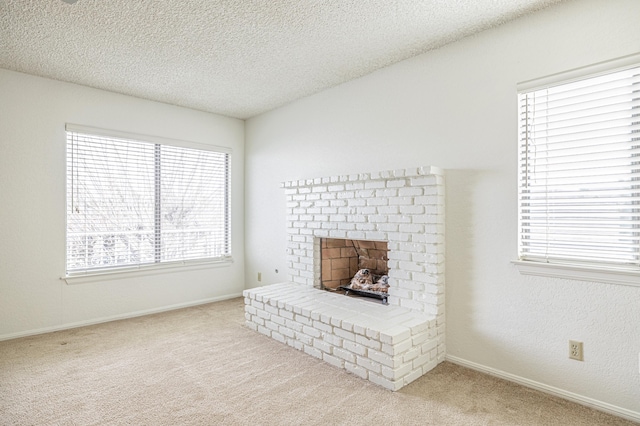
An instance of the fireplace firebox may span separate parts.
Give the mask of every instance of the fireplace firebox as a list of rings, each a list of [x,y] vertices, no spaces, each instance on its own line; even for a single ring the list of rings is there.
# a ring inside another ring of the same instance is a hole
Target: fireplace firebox
[[[320,242],[321,248],[321,288],[330,291],[341,291],[346,295],[355,295],[378,299],[384,304],[388,304],[388,245],[386,241],[380,241],[322,238]]]
[[[384,276],[388,275],[387,253],[388,245],[386,241],[377,241],[323,238],[320,240],[321,250],[321,285],[323,289],[335,290],[342,286],[348,286],[353,278],[359,270],[365,269],[375,276]]]

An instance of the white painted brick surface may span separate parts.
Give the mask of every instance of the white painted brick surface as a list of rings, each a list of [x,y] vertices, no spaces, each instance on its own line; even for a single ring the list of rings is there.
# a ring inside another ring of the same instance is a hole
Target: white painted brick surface
[[[300,332],[296,332],[295,335],[295,339],[299,341],[305,345],[312,345],[313,343],[313,338],[305,334]]]
[[[355,356],[353,353],[343,349],[338,348],[334,348],[333,351],[333,355],[334,355],[343,360],[351,362],[355,362]]]
[[[271,333],[271,338],[273,338],[275,340],[280,342],[281,343],[286,343],[286,337],[279,333],[274,331],[274,332]]]
[[[355,334],[351,332],[344,330],[340,328],[336,328],[334,332],[336,335],[346,340],[351,341],[355,341]]]
[[[358,356],[357,358],[356,356],[356,364],[366,369],[369,373],[373,372],[374,373],[380,374],[382,366],[378,363],[377,363],[366,357],[362,357]]]
[[[368,370],[355,364],[353,364],[349,362],[345,362],[345,369],[351,373],[356,375],[364,379],[368,379]]]
[[[424,373],[421,368],[415,370],[403,377],[404,384],[405,386],[409,384],[417,379],[423,375]]]
[[[322,359],[326,362],[334,366],[339,368],[344,369],[344,360],[338,358],[329,354],[325,353]]]
[[[310,346],[305,346],[304,348],[304,352],[308,354],[317,358],[322,359],[322,355],[323,355],[322,351],[319,350]]]
[[[286,252],[289,282],[244,291],[246,324],[250,328],[395,392],[437,365],[445,357],[444,290],[444,228],[444,181],[442,171],[434,167],[424,167],[306,179],[282,183],[286,198],[288,236]],[[320,284],[320,238],[344,238],[362,240],[388,241],[389,306],[319,290]]]
[[[394,382],[378,375],[374,373],[369,373],[368,380],[378,385],[393,391],[399,390],[402,386],[402,384],[398,382]]]
[[[363,356],[367,354],[367,348],[359,344],[349,341],[344,341],[342,347],[346,350],[351,352],[354,354],[358,355]]]
[[[343,347],[343,343],[344,341],[343,339],[332,334],[326,334],[323,336],[323,340],[334,347],[340,348]]]
[[[404,377],[412,371],[412,363],[403,364],[397,368],[393,368],[386,366],[381,366],[382,375],[388,379],[392,380],[397,377]]]
[[[333,346],[320,339],[314,339],[313,343],[314,347],[318,349],[327,354],[331,354],[333,349]]]

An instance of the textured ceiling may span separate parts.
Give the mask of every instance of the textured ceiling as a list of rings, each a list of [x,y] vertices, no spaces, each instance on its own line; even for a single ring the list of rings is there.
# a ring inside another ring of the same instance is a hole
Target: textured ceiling
[[[74,5],[58,0],[0,0],[0,68],[8,69],[243,119],[250,117],[464,37],[563,0],[199,0],[79,0]]]

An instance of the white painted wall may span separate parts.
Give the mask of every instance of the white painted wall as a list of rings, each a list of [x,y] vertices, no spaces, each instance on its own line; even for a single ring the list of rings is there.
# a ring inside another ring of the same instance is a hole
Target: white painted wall
[[[143,313],[240,294],[244,288],[243,227],[244,121],[233,119],[13,72],[0,69],[0,339]],[[223,146],[232,148],[232,180],[233,234],[232,247],[235,262],[229,266],[71,285],[59,279],[65,272],[65,126],[67,122],[83,125]]]
[[[517,204],[516,83],[619,57],[640,51],[640,0],[578,0],[567,2],[440,49],[403,62],[249,120],[246,127],[246,276],[249,287],[286,280],[286,242],[285,197],[279,182],[307,178],[431,165],[446,169],[447,203],[446,249],[447,347],[449,356],[494,372],[564,393],[640,420],[640,375],[637,368],[640,349],[640,287],[521,276],[510,262],[516,258]],[[584,341],[585,362],[568,360],[568,339]],[[257,273],[262,271],[262,282],[257,282]]]

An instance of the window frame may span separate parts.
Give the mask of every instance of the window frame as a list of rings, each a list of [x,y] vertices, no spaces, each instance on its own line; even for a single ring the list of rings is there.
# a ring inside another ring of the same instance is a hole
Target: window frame
[[[158,261],[151,263],[136,264],[98,268],[67,271],[68,225],[68,215],[67,206],[69,194],[68,185],[67,167],[65,167],[65,269],[65,273],[60,277],[68,284],[75,284],[100,280],[116,279],[162,273],[180,270],[191,270],[224,266],[233,263],[232,250],[232,225],[231,216],[232,184],[231,169],[233,156],[231,148],[162,137],[158,136],[111,130],[68,123],[65,126],[65,161],[69,161],[67,153],[67,132],[73,132],[100,137],[121,139],[164,146],[192,149],[227,154],[226,169],[225,207],[226,235],[225,244],[227,248],[226,253],[218,257],[163,261]]]
[[[518,259],[511,262],[521,274],[584,281],[636,286],[640,286],[640,269],[610,266],[593,263],[576,264],[559,262],[549,263],[538,261],[520,259],[521,248],[520,233],[521,210],[519,204],[517,208],[518,219],[517,246]],[[517,88],[517,93],[528,92],[555,85],[568,84],[587,78],[596,77],[640,66],[640,53],[623,57],[572,70],[518,83]],[[518,166],[517,178],[518,182],[518,202],[520,204],[520,188],[521,170]],[[516,161],[520,161],[519,153]],[[516,130],[520,131],[519,123]]]

